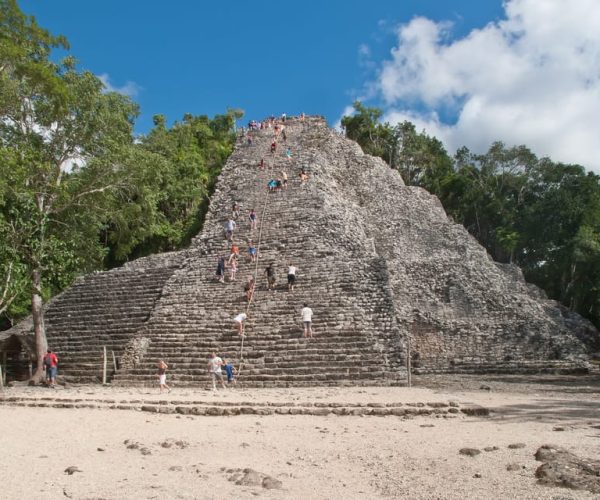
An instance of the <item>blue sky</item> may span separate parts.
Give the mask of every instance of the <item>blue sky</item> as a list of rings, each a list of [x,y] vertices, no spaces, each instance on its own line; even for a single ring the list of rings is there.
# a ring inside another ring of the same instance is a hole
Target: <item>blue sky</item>
[[[56,34],[65,34],[81,67],[101,76],[110,87],[130,94],[142,107],[135,131],[145,134],[151,126],[153,114],[163,113],[171,123],[187,113],[214,115],[234,106],[246,110],[246,120],[284,113],[324,114],[333,126],[357,98],[383,109],[384,119],[394,124],[407,119],[429,134],[441,139],[451,154],[462,145],[483,153],[494,140],[504,141],[508,146],[526,144],[538,155],[569,163],[579,163],[600,173],[600,29],[600,2],[596,0],[393,0],[307,0],[290,2],[243,1],[149,0],[20,0],[21,9]]]
[[[359,47],[368,45],[374,58],[382,58],[388,54],[394,39],[393,27],[419,15],[441,20],[450,19],[456,22],[459,34],[498,17],[502,12],[500,1],[378,0],[370,2],[349,0],[337,1],[266,2],[261,0],[220,2],[137,0],[84,1],[80,0],[20,0],[22,11],[35,16],[40,24],[55,33],[65,34],[71,44],[71,51],[85,68],[99,75],[107,75],[112,86],[132,92],[141,106],[141,115],[136,128],[141,132],[148,131],[153,113],[164,113],[171,122],[187,112],[211,115],[222,112],[229,106],[245,109],[247,118],[259,118],[272,114],[305,112],[324,115],[334,123],[350,101],[360,95],[369,71],[359,60]]]

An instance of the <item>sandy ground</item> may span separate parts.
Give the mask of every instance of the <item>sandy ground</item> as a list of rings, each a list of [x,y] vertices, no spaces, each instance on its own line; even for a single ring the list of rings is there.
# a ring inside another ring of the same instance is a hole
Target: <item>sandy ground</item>
[[[541,444],[553,443],[582,456],[597,459],[600,452],[600,409],[599,378],[546,377],[522,378],[429,377],[416,379],[417,388],[337,388],[246,390],[240,389],[214,394],[202,390],[176,389],[170,394],[159,396],[155,390],[77,387],[67,389],[11,388],[5,393],[10,396],[75,398],[80,399],[215,401],[410,402],[455,401],[486,406],[493,410],[491,417],[458,417],[450,419],[431,417],[324,416],[291,415],[214,417],[159,414],[120,410],[62,409],[0,406],[2,429],[0,436],[0,497],[8,500],[41,496],[52,499],[125,499],[311,498],[510,499],[585,499],[598,498],[590,493],[537,485],[534,473],[539,464],[532,456]],[[267,489],[260,485],[239,485],[230,479],[240,479],[239,469],[249,468],[281,481],[281,489]],[[479,448],[483,453],[472,458],[458,454],[463,447]],[[72,465],[81,470],[70,475],[63,471]],[[526,446],[512,450],[507,446],[520,442]],[[519,470],[507,471],[508,464],[519,464]],[[499,450],[486,452],[482,448],[495,446]]]

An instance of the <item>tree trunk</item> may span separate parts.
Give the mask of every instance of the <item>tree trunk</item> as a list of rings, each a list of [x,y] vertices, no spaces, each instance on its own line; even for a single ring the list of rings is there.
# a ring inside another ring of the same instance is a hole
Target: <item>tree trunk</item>
[[[32,273],[32,285],[33,289],[32,296],[32,314],[35,338],[35,343],[37,363],[36,370],[31,379],[33,382],[40,382],[44,376],[43,358],[46,353],[48,347],[47,342],[43,314],[43,303],[42,294],[41,271],[36,268]]]

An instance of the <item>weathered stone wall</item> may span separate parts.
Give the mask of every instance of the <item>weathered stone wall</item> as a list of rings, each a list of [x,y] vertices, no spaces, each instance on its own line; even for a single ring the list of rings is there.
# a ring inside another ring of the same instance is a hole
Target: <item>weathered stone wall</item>
[[[352,145],[332,132],[328,132],[328,137],[315,155],[323,185],[340,206],[345,206],[357,228],[356,234],[372,239],[378,255],[386,262],[395,305],[395,314],[405,333],[411,336],[413,366],[419,371],[522,371],[551,368],[576,369],[584,364],[589,350],[599,339],[598,333],[589,322],[572,313],[566,314],[555,302],[546,300],[537,288],[527,284],[518,268],[495,263],[464,227],[449,220],[438,199],[420,188],[406,187],[398,173],[390,169],[378,159],[365,157],[356,145]]]

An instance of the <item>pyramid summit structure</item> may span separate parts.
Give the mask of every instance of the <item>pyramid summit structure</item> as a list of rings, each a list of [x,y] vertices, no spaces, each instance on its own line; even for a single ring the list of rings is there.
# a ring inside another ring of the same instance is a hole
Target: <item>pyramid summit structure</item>
[[[45,313],[49,346],[61,356],[61,374],[68,380],[79,382],[99,380],[102,374],[104,346],[110,354],[111,382],[124,385],[154,384],[157,359],[168,361],[170,380],[177,385],[201,385],[207,383],[206,359],[212,350],[231,359],[240,371],[239,380],[250,386],[334,385],[347,384],[405,384],[408,357],[416,373],[538,372],[547,370],[586,371],[591,350],[598,349],[598,333],[588,321],[545,298],[540,289],[526,283],[517,267],[494,262],[464,227],[449,220],[437,198],[421,188],[405,186],[400,175],[381,160],[364,154],[358,145],[330,129],[320,116],[285,121],[286,143],[278,139],[276,152],[270,152],[274,129],[254,131],[252,145],[241,139],[220,175],[203,228],[187,250],[138,259],[118,269],[86,275],[50,302]],[[228,257],[231,244],[224,237],[224,222],[231,216],[233,202],[242,206],[232,238],[242,251],[236,281],[215,281],[218,257]],[[301,310],[306,303],[313,309],[314,339],[304,339]],[[272,262],[278,282],[275,290],[267,290],[264,268]],[[285,282],[289,262],[298,268],[295,290],[289,292]],[[246,337],[238,337],[233,318],[247,311]],[[247,303],[242,286],[253,276],[258,282],[252,301]],[[289,178],[287,189],[267,190],[268,180],[282,178],[284,171]],[[258,247],[259,263],[250,262],[245,251],[250,240]],[[251,229],[248,214],[252,208],[258,213],[258,228]],[[309,179],[303,182],[299,174],[303,169]],[[26,322],[14,331],[28,331]],[[262,158],[266,168],[258,168]]]

